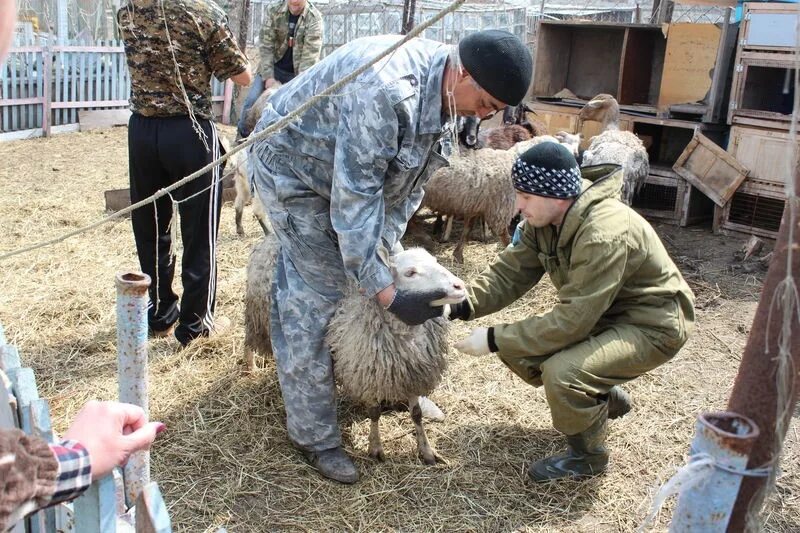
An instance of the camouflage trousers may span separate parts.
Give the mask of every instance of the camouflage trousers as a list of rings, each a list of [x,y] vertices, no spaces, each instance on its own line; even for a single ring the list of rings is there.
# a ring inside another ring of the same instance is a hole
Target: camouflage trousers
[[[537,357],[510,357],[498,354],[501,360],[516,374],[529,384],[536,386],[543,386],[555,429],[567,435],[575,435],[592,426],[603,414],[607,407],[606,402],[599,400],[611,387],[631,380],[653,369],[670,360],[677,350],[665,348],[643,329],[632,325],[619,324],[594,332],[586,339],[552,355]]]
[[[254,148],[250,158],[251,179],[269,214],[274,231],[281,245],[273,280],[270,322],[272,347],[276,360],[278,377],[284,401],[289,438],[298,446],[309,451],[320,451],[341,445],[341,434],[337,422],[332,357],[324,341],[326,329],[344,289],[346,277],[334,230],[331,226],[328,201],[311,191],[293,175],[291,168],[301,162],[273,153],[262,142]]]

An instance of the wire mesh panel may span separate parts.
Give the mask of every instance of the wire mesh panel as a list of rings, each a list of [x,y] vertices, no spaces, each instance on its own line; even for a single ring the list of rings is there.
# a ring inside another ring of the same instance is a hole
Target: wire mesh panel
[[[363,0],[344,0],[324,3],[314,2],[323,15],[324,27],[322,56],[326,55],[342,45],[360,37],[401,33],[404,2],[400,0],[371,1]],[[423,33],[423,37],[445,43],[454,44],[467,34],[484,29],[504,29],[517,35],[524,41],[528,40],[527,6],[500,1],[499,2],[466,4]],[[250,21],[248,29],[248,44],[257,44],[268,6],[275,0],[251,0]],[[414,19],[416,25],[432,18],[450,2],[417,0]]]
[[[732,198],[729,210],[728,222],[752,229],[755,228],[777,233],[779,228],[785,204],[785,200],[741,192],[736,192]]]

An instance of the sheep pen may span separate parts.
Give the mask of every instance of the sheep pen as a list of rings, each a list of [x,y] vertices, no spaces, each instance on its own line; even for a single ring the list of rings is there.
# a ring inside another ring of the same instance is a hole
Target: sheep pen
[[[361,410],[341,398],[339,408],[345,446],[363,474],[359,484],[345,487],[322,480],[300,457],[287,441],[282,401],[272,360],[252,375],[241,376],[245,271],[251,247],[264,235],[252,217],[245,217],[246,238],[234,234],[234,209],[227,203],[223,208],[218,247],[218,312],[234,320],[229,332],[180,350],[171,339],[150,341],[150,415],[168,426],[152,450],[152,478],[157,480],[167,502],[175,531],[212,532],[223,526],[232,532],[283,531],[453,531],[606,532],[633,531],[643,521],[654,490],[685,460],[698,411],[724,409],[760,294],[763,272],[732,256],[747,238],[713,235],[709,228],[654,225],[697,295],[697,330],[681,353],[671,362],[626,386],[636,404],[629,415],[610,424],[611,468],[606,475],[585,481],[529,486],[525,482],[524,462],[561,449],[563,441],[552,428],[543,392],[521,382],[494,356],[470,357],[451,350],[448,372],[431,397],[446,412],[447,420],[427,426],[430,442],[450,464],[428,467],[410,459],[417,447],[406,413],[386,414],[381,421],[387,462],[377,463],[367,457],[370,423]],[[34,368],[41,396],[49,400],[55,428],[62,432],[81,405],[90,398],[113,399],[117,396],[114,274],[117,270],[138,268],[129,219],[122,219],[61,243],[0,263],[0,319],[10,343],[17,344],[24,363]],[[0,144],[0,215],[3,221],[0,253],[47,239],[92,222],[103,216],[103,190],[127,187],[127,130],[120,128]],[[776,493],[766,510],[768,532],[800,531],[800,449],[796,411],[788,436]],[[453,322],[450,341],[461,339],[475,326],[511,321],[547,310],[554,301],[554,290],[547,281],[501,313],[471,323]],[[429,249],[441,262],[468,284],[497,253],[496,243],[468,242],[463,266],[452,261],[453,243],[432,243]],[[664,531],[675,502],[670,502],[660,515],[655,531]],[[421,244],[413,234],[406,245]]]

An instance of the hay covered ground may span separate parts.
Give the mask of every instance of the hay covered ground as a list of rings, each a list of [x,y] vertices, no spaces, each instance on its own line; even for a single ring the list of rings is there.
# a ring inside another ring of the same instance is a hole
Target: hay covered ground
[[[243,295],[246,261],[260,229],[247,212],[247,238],[235,236],[232,206],[224,206],[219,251],[218,311],[232,319],[235,327],[225,335],[179,350],[175,341],[159,340],[150,343],[151,416],[168,426],[153,448],[153,477],[161,485],[176,531],[201,532],[224,526],[231,532],[274,531],[633,531],[644,518],[654,489],[683,462],[698,411],[724,408],[758,301],[764,271],[747,272],[732,256],[744,238],[713,236],[708,229],[657,227],[699,298],[697,332],[673,362],[628,385],[636,405],[628,417],[611,423],[609,444],[613,455],[609,473],[589,481],[530,487],[524,481],[525,462],[560,449],[563,442],[552,428],[543,392],[525,385],[492,356],[474,358],[451,352],[449,374],[432,396],[447,414],[446,422],[428,425],[429,438],[449,464],[426,468],[416,457],[412,426],[406,413],[391,414],[381,419],[388,461],[376,464],[366,456],[369,425],[364,412],[343,401],[339,407],[346,446],[359,465],[363,480],[349,488],[324,481],[305,465],[285,437],[282,402],[272,360],[253,376],[241,376]],[[50,401],[55,423],[61,432],[85,400],[116,398],[114,273],[138,267],[128,218],[63,243],[0,263],[0,320],[27,365],[34,367],[42,396]],[[0,252],[53,237],[103,216],[103,190],[127,187],[126,128],[0,144]],[[800,454],[796,419],[789,433],[778,491],[768,508],[768,531],[800,531]],[[468,281],[496,254],[496,245],[472,240],[465,249],[465,266],[452,264],[452,244],[440,244],[418,233],[410,241],[431,247],[441,262]],[[512,320],[547,309],[554,300],[553,288],[546,283],[507,310],[478,324]],[[459,323],[454,326],[453,339],[466,335],[468,326]],[[671,505],[660,516],[657,528],[664,529]]]

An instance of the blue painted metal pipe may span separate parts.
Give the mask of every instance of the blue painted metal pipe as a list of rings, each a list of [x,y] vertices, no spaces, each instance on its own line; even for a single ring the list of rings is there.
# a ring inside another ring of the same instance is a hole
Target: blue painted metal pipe
[[[741,472],[745,470],[748,462],[749,453],[760,431],[752,419],[733,413],[723,412],[721,413],[704,413],[698,416],[695,436],[691,446],[691,460],[713,460],[713,467],[702,472],[703,479],[685,483],[681,489],[669,531],[676,533],[692,532],[697,533],[722,533],[726,531],[742,479]]]
[[[135,272],[117,273],[115,282],[117,293],[116,309],[117,319],[117,336],[119,395],[120,401],[140,406],[149,417],[148,373],[148,324],[147,320],[148,304],[148,290],[151,280],[146,274]],[[124,470],[126,500],[129,507],[133,505],[143,488],[150,480],[149,452],[137,452],[131,456]]]

